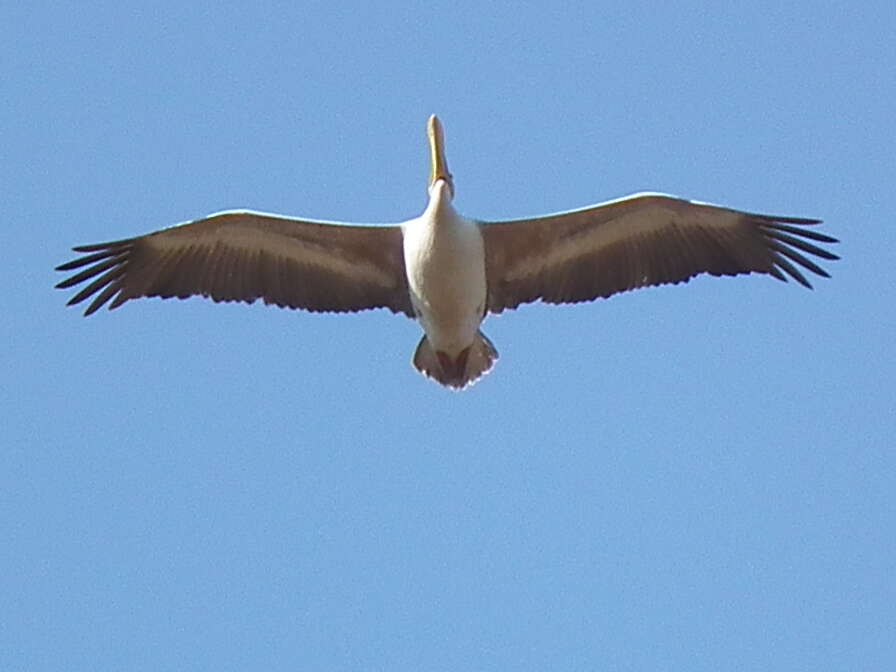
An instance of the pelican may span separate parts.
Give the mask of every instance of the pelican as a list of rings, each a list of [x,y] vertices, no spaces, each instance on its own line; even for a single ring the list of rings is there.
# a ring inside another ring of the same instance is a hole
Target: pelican
[[[454,208],[455,185],[446,161],[442,123],[434,114],[427,125],[431,163],[427,206],[420,216],[397,225],[373,226],[293,218],[253,211],[226,211],[133,238],[72,248],[82,256],[56,267],[58,271],[81,270],[55,285],[59,289],[89,282],[68,301],[69,306],[92,298],[84,313],[88,316],[108,302],[110,310],[138,297],[185,298],[198,294],[218,302],[263,300],[267,304],[316,312],[351,312],[382,307],[418,320],[424,332],[412,360],[418,372],[449,388],[463,389],[491,370],[499,354],[479,328],[486,316],[538,300],[552,304],[584,302],[643,287],[682,283],[701,273],[720,276],[760,273],[812,287],[799,267],[826,278],[831,276],[807,255],[833,261],[839,257],[814,243],[837,243],[836,239],[808,228],[821,220],[755,214],[657,193],[641,193],[580,209],[519,220],[486,222],[463,217]]]

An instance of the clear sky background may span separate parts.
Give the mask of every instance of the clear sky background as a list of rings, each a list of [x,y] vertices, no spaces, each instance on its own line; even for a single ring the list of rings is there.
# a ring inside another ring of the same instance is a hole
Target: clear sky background
[[[893,3],[646,3],[490,4],[430,1],[397,4],[279,3],[3,3],[0,90],[3,289],[0,460],[0,670],[892,670],[896,664],[896,449],[894,326],[896,7]],[[762,212],[823,218],[843,257],[811,291],[765,277],[707,278],[571,307],[529,306],[487,321],[484,328],[502,355],[494,371],[469,391],[452,393],[419,376],[408,363],[421,333],[417,324],[384,311],[340,317],[212,302],[143,300],[85,319],[53,285],[72,245],[129,237],[230,207],[369,223],[407,220],[423,210],[428,172],[425,121],[433,111],[443,119],[460,212],[484,219],[518,217],[578,207],[645,189]]]

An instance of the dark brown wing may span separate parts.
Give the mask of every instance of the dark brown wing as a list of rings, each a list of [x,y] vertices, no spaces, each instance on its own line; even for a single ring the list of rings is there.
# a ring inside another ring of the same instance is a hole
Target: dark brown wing
[[[56,268],[62,272],[85,268],[56,285],[60,289],[88,282],[69,302],[69,306],[93,297],[84,314],[89,315],[111,300],[110,310],[133,298],[156,296],[164,298],[202,295],[217,301],[240,301],[251,303],[260,298],[269,304],[312,311],[348,312],[382,307],[414,317],[405,276],[401,227],[354,226],[294,219],[247,211],[219,213],[206,218],[126,240],[74,247],[82,256]]]
[[[806,287],[812,288],[798,267],[802,267],[818,275],[830,276],[806,255],[834,261],[839,257],[810,242],[837,243],[836,239],[808,229],[819,220],[753,214],[657,194],[637,195],[589,208],[530,219],[483,224],[489,292],[488,309],[495,314],[538,299],[550,303],[573,303],[608,297],[616,293],[647,286],[684,282],[701,273],[719,276],[757,272],[769,274],[783,281],[789,276]]]

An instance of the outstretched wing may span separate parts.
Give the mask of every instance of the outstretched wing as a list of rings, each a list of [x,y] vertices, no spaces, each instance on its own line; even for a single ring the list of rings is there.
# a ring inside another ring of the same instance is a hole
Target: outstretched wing
[[[753,214],[658,194],[640,194],[584,209],[535,218],[502,222],[483,222],[490,312],[499,313],[527,302],[568,303],[587,301],[642,287],[684,282],[701,273],[719,276],[763,272],[783,281],[789,276],[804,286],[811,288],[799,267],[828,278],[828,273],[806,255],[810,255],[831,261],[839,257],[811,242],[836,243],[836,239],[809,229],[820,220]]]
[[[57,285],[61,289],[88,282],[67,304],[72,305],[93,297],[84,314],[89,316],[107,302],[112,310],[129,300],[140,297],[185,298],[197,294],[217,301],[240,301],[251,303],[260,298],[269,304],[312,311],[350,312],[382,307],[414,317],[405,276],[401,227],[358,226],[296,219],[247,211],[217,213],[202,219],[129,239],[72,248],[84,255],[57,268],[60,272],[84,268]]]

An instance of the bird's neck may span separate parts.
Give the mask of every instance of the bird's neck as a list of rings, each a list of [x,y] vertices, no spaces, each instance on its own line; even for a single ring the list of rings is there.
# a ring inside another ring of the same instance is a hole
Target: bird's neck
[[[455,211],[452,203],[453,197],[453,190],[451,185],[444,179],[439,179],[434,182],[429,191],[429,202],[426,209],[427,213],[438,215],[453,214]]]

